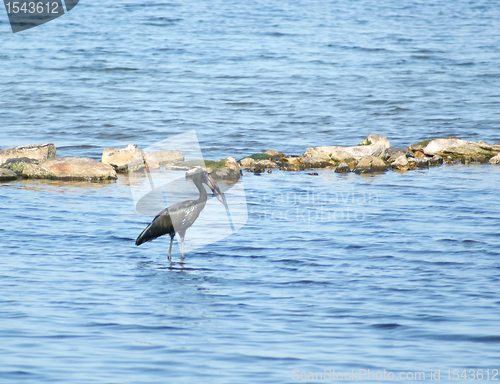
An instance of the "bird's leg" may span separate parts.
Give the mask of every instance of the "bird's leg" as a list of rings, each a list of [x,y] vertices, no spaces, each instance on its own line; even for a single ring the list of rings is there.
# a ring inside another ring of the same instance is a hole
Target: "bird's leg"
[[[169,250],[168,256],[168,260],[171,261],[171,255],[173,240],[175,238],[171,237],[170,245]]]
[[[185,236],[181,235],[181,251],[182,255],[181,260],[183,260],[185,255],[184,248],[184,237]]]

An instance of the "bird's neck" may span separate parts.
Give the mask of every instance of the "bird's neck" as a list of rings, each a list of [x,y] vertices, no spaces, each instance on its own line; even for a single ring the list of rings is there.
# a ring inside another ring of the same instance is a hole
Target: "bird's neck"
[[[197,200],[198,203],[205,202],[207,201],[207,194],[206,190],[203,185],[202,183],[196,183],[196,187],[197,187],[200,193],[200,197]]]

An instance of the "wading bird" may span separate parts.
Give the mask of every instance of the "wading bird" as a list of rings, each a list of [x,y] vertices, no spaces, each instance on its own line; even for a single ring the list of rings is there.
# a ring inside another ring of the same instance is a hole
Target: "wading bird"
[[[167,234],[171,236],[168,258],[170,261],[173,241],[176,233],[179,233],[181,240],[181,245],[182,261],[184,258],[184,238],[187,229],[192,226],[205,206],[207,199],[207,193],[203,184],[207,184],[219,201],[224,204],[228,211],[228,207],[224,195],[220,190],[215,181],[206,171],[201,168],[195,168],[186,172],[186,179],[191,178],[198,189],[200,194],[199,198],[195,200],[187,200],[173,205],[161,211],[136,239],[135,245],[137,246]]]

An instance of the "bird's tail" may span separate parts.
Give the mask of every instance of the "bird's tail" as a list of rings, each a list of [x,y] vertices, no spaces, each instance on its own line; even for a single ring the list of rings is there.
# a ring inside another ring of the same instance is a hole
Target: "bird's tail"
[[[144,243],[152,240],[156,238],[158,236],[152,236],[150,229],[151,229],[152,223],[145,228],[137,238],[135,242],[135,245],[138,246]]]

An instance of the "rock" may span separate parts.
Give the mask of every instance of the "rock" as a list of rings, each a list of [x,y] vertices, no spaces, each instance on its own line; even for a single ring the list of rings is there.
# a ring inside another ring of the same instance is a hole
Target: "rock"
[[[500,154],[499,154],[495,156],[489,160],[490,163],[496,165],[500,164]]]
[[[467,156],[487,156],[492,157],[498,153],[491,145],[479,144],[474,142],[462,140],[457,138],[449,138],[445,139],[437,139],[431,140],[427,146],[423,149],[424,155],[433,156],[437,154],[442,156],[449,155],[458,157]]]
[[[354,170],[357,173],[378,172],[382,172],[386,170],[387,168],[384,162],[380,158],[373,156],[369,156],[364,158],[359,162]]]
[[[341,163],[336,167],[335,172],[338,173],[346,173],[351,172],[351,170],[348,164],[346,163]]]
[[[253,173],[258,176],[260,176],[260,174],[265,170],[261,168],[252,168],[248,170],[248,171]]]
[[[428,157],[415,157],[415,164],[416,168],[425,168],[429,167],[429,163],[431,159]]]
[[[471,160],[474,162],[477,162],[483,164],[489,163],[488,162],[491,157],[492,156],[488,156],[481,155],[477,156],[471,156]]]
[[[237,161],[234,158],[230,157],[220,161],[205,161],[205,163],[207,170],[215,179],[219,180],[238,181],[241,176],[241,168]],[[219,167],[222,162],[224,165],[223,167]]]
[[[406,148],[385,148],[382,153],[379,157],[383,160],[391,163],[397,160],[401,155],[405,155],[407,157],[412,156],[413,153],[408,149]]]
[[[18,175],[13,171],[9,169],[4,168],[0,168],[0,182],[17,180],[18,179]]]
[[[129,172],[134,172],[144,168],[146,165],[145,154],[136,144],[129,144],[128,146],[122,149],[112,148],[104,148],[102,156],[101,162],[111,166],[118,172],[126,173]],[[156,163],[151,165],[153,170],[158,163]]]
[[[369,156],[381,157],[387,147],[388,148],[389,143],[384,141],[379,144],[356,146],[352,147],[330,146],[307,148],[304,157],[318,157],[330,162],[331,161],[338,163],[343,162],[348,163],[353,160],[358,161]]]
[[[410,145],[409,149],[413,151],[419,150],[422,151],[428,144],[432,139],[427,139],[415,144]]]
[[[261,160],[279,160],[278,158],[268,154],[264,153],[258,153],[247,156],[247,157],[256,161]]]
[[[207,168],[208,173],[213,176],[216,180],[220,180],[235,181],[235,182],[239,180],[241,176],[241,174],[239,170],[238,171],[232,168],[226,167],[222,168]]]
[[[18,175],[22,175],[22,173],[26,164],[39,164],[38,160],[31,159],[23,157],[21,158],[12,158],[8,160],[3,164],[0,167],[8,169],[14,172]]]
[[[318,157],[328,161],[332,161],[337,163],[344,162],[348,163],[352,161],[358,161],[368,156],[383,157],[385,149],[390,148],[390,144],[387,138],[379,135],[369,135],[360,145],[351,147],[331,146],[327,146],[308,148],[307,149],[303,157]]]
[[[443,162],[446,164],[455,164],[456,162],[451,156],[447,156],[444,160]]]
[[[240,165],[243,168],[250,168],[255,166],[256,162],[256,160],[249,158],[245,158],[239,161]]]
[[[408,157],[410,158],[407,158],[408,164],[408,169],[414,170],[415,168],[416,170],[416,159],[412,157]]]
[[[293,164],[289,164],[285,163],[280,166],[279,167],[280,170],[285,171],[299,171],[304,169],[304,167],[303,167],[297,163]]]
[[[26,178],[46,179],[69,180],[73,181],[82,180],[96,182],[96,181],[115,180],[117,177],[115,170],[112,166],[88,158],[65,157],[61,158],[50,159],[40,164],[26,164],[23,171],[22,176]]]
[[[424,153],[420,151],[415,151],[413,155],[414,158],[418,158],[425,157]]]
[[[272,149],[265,152],[265,154],[275,157],[280,158],[286,157],[284,155],[284,154],[276,150]]]
[[[281,159],[291,165],[294,164],[300,164],[302,160],[302,157],[296,156],[290,156],[283,159]]]
[[[443,164],[443,158],[441,156],[437,155],[434,155],[429,161],[429,165],[432,166],[437,166]]]
[[[184,155],[181,151],[177,150],[159,150],[161,151],[144,152],[145,159],[146,161],[146,165],[151,169],[157,169],[153,167],[157,163],[159,167],[168,164],[175,163],[180,161],[184,161]]]
[[[275,162],[268,160],[260,160],[256,162],[255,167],[258,168],[264,169],[265,168],[278,168],[278,166]]]
[[[330,163],[321,158],[315,157],[303,157],[302,160],[302,164],[304,168],[324,168],[332,164],[330,164]]]
[[[390,165],[391,168],[399,170],[408,170],[409,168],[409,163],[407,157],[404,155],[402,155],[399,157],[393,162]]]
[[[56,158],[56,147],[50,143],[45,144],[33,144],[24,146],[20,146],[13,148],[9,148],[0,150],[0,165],[6,163],[9,159],[24,158],[32,159],[41,162],[51,158]]]
[[[144,152],[140,153],[136,153],[133,158],[129,162],[127,172],[134,172],[144,168],[149,171],[154,170],[158,170],[160,167],[160,163],[156,157],[149,154],[149,153]],[[163,163],[165,166],[171,163]]]
[[[233,158],[232,157],[228,157],[225,162],[225,167],[226,167],[233,170],[238,172],[238,174],[241,170],[241,168],[237,161]]]
[[[390,144],[387,138],[376,134],[373,134],[368,136],[365,140],[361,142],[358,146],[375,145],[375,144],[379,145],[383,145],[385,148],[389,148]]]

